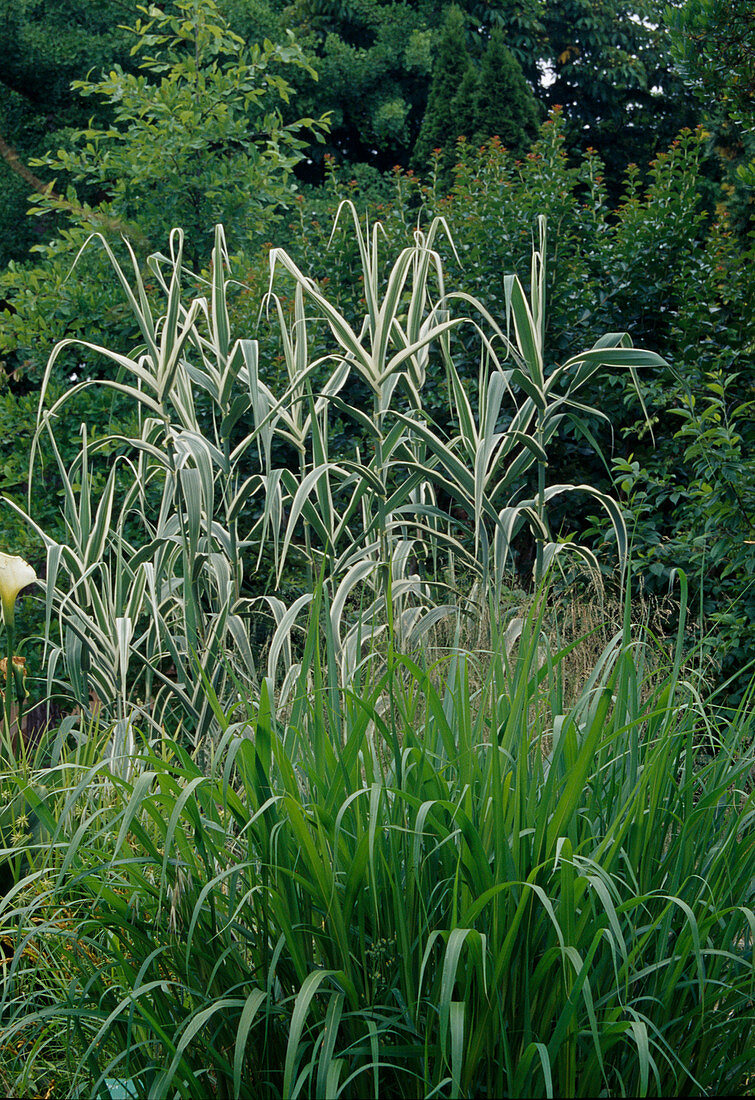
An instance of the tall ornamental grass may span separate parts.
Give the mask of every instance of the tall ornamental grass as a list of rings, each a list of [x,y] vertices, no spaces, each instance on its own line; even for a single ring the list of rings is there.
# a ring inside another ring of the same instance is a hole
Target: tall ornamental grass
[[[745,1094],[753,1077],[755,815],[751,710],[742,706],[729,723],[715,724],[676,660],[659,669],[655,638],[625,620],[572,704],[564,705],[569,648],[550,647],[543,627],[544,601],[472,654],[453,647],[433,663],[383,647],[348,690],[339,685],[332,621],[320,589],[311,607],[304,658],[286,721],[278,720],[267,692],[227,713],[204,683],[222,735],[206,770],[177,740],[143,748],[121,769],[71,765],[31,872],[0,902],[0,932],[5,953],[0,1013],[1,1081],[11,1094],[35,1095],[54,1078],[65,1095],[104,1096],[114,1081],[143,1097],[497,1097]]]
[[[29,757],[1,777],[14,802],[0,829],[4,890],[0,905],[0,1084],[12,1095],[191,1097],[450,1097],[637,1095],[744,1092],[753,1075],[753,758],[750,698],[726,721],[708,710],[683,669],[683,626],[672,654],[634,625],[629,579],[623,624],[579,686],[569,676],[572,645],[553,643],[546,622],[549,579],[566,552],[595,563],[589,551],[549,527],[549,502],[578,490],[603,506],[624,556],[627,534],[619,506],[590,487],[548,483],[548,447],[565,418],[584,416],[580,390],[599,369],[651,367],[660,361],[614,332],[560,363],[550,361],[545,340],[545,224],[540,221],[528,285],[506,276],[504,318],[444,286],[436,221],[389,265],[380,262],[380,227],[365,232],[348,205],[363,262],[365,316],[346,318],[285,253],[273,250],[267,308],[279,325],[287,382],[274,393],[254,341],[232,338],[228,318],[228,256],[220,229],[205,293],[185,302],[181,233],[149,265],[166,294],[166,313],[154,317],[137,262],[131,279],[111,257],[142,333],[139,349],[97,349],[119,369],[105,382],[83,381],[50,405],[42,388],[36,449],[46,448],[61,475],[67,536],[57,542],[27,518],[47,547],[44,592],[47,686],[72,712],[53,735],[52,764],[39,769]],[[83,437],[78,461],[67,469],[56,441],[56,423],[88,385],[104,385],[133,402],[140,430],[121,439],[102,492],[94,491],[102,441]],[[500,616],[513,540],[526,527],[535,541],[536,598],[526,615]],[[461,326],[476,334],[481,355],[477,392],[469,393],[454,366],[454,342]],[[422,397],[431,370],[447,376],[447,407],[435,416]],[[352,451],[333,453],[330,424],[337,415],[355,425]],[[310,356],[312,325],[331,334],[325,359]],[[305,584],[289,599],[277,587],[296,567]],[[256,640],[255,619],[264,610],[271,621],[264,650]],[[249,582],[264,565],[274,580],[260,591]],[[465,649],[470,621],[479,640]]]
[[[443,586],[460,571],[476,578],[478,598],[501,600],[516,534],[527,528],[536,545],[536,577],[565,552],[596,562],[590,551],[548,525],[550,502],[571,493],[591,497],[605,510],[624,561],[627,539],[621,510],[612,498],[587,485],[548,484],[548,446],[564,421],[598,413],[580,404],[581,389],[599,370],[648,368],[663,362],[651,352],[633,348],[627,334],[609,333],[558,365],[550,361],[546,344],[546,225],[540,218],[527,291],[517,275],[505,276],[506,317],[495,319],[470,296],[447,290],[436,239],[448,229],[438,218],[389,264],[380,256],[381,226],[364,231],[353,207],[345,203],[340,216],[351,216],[362,262],[366,313],[347,319],[282,249],[271,250],[268,313],[278,323],[287,378],[283,392],[272,392],[256,341],[232,337],[227,306],[230,280],[224,232],[218,227],[206,292],[185,301],[182,233],[172,233],[170,255],[149,258],[150,274],[165,292],[166,313],[155,318],[135,256],[131,279],[103,241],[141,332],[141,345],[130,351],[85,345],[117,368],[102,380],[82,380],[49,404],[48,381],[66,340],[54,350],[40,394],[38,434],[30,461],[28,522],[46,546],[45,615],[47,693],[114,723],[114,751],[133,743],[134,724],[158,737],[167,727],[197,745],[219,733],[207,690],[209,685],[224,708],[265,684],[273,710],[285,707],[298,675],[295,640],[319,579],[327,593],[341,687],[350,686],[359,664],[360,637],[392,626],[397,643],[415,641],[456,608],[456,595]],[[78,461],[67,469],[55,439],[58,421],[73,414],[75,397],[90,386],[104,386],[133,404],[140,430],[132,436],[89,441],[85,431]],[[41,447],[57,467],[63,494],[66,537],[56,541],[34,521],[35,472]],[[461,327],[478,335],[480,366],[477,393],[469,393],[454,365],[454,341]],[[435,414],[422,403],[428,372],[447,377],[447,406]],[[264,611],[273,625],[265,662],[261,662],[253,622]],[[313,360],[309,352],[313,325],[329,332],[330,352]],[[330,424],[337,415],[349,423],[348,444],[333,454]],[[94,492],[101,449],[116,450],[102,491]],[[305,578],[297,595],[285,599],[278,586],[293,574]],[[261,587],[255,573],[270,572],[272,583]]]

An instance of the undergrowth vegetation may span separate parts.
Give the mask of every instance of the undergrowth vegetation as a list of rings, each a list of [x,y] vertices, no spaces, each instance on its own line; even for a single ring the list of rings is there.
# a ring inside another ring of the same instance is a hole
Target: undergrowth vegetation
[[[10,505],[47,547],[43,588],[46,692],[69,711],[34,752],[24,748],[1,777],[9,808],[0,820],[2,984],[0,998],[0,1082],[10,1094],[295,1097],[430,1097],[643,1095],[742,1092],[753,1071],[753,825],[751,688],[734,711],[713,710],[686,642],[687,582],[679,573],[679,628],[672,644],[638,621],[623,512],[611,495],[591,485],[549,481],[549,451],[562,429],[602,418],[582,395],[600,372],[664,367],[663,360],[616,331],[552,357],[546,342],[546,223],[540,218],[527,282],[505,275],[501,317],[466,292],[447,290],[437,242],[449,227],[438,217],[387,265],[380,261],[381,226],[365,231],[348,202],[338,214],[352,221],[364,288],[364,315],[347,316],[284,250],[272,249],[267,310],[278,321],[286,376],[274,389],[253,339],[233,339],[228,310],[228,255],[219,228],[205,294],[184,300],[183,235],[174,230],[169,254],[151,257],[147,271],[165,293],[165,313],[156,318],[137,258],[129,275],[103,240],[141,335],[136,350],[88,345],[118,372],[50,395],[58,345],[43,381],[30,470],[29,508]],[[579,666],[581,631],[560,624],[552,589],[559,573],[600,567],[593,551],[550,522],[551,504],[577,494],[600,506],[619,552],[623,614],[617,629]],[[73,398],[103,386],[131,405],[134,433],[83,441],[73,466],[64,461],[55,433]],[[43,445],[56,463],[64,497],[65,540],[52,536],[34,518],[34,465]],[[535,595],[521,606],[510,590],[514,540],[531,539]],[[455,341],[476,343],[480,371],[474,393],[455,365]],[[351,448],[331,455],[329,424],[336,415],[349,423]],[[444,410],[424,404],[430,371],[446,377]],[[107,458],[106,479],[92,473]]]
[[[656,641],[627,617],[572,704],[564,706],[566,647],[553,651],[544,632],[545,592],[528,613],[471,654],[454,647],[436,661],[371,647],[353,688],[343,691],[333,657],[337,640],[320,592],[312,609],[304,656],[286,721],[277,720],[266,691],[225,713],[207,684],[220,738],[201,761],[177,741],[147,744],[111,765],[62,762],[56,767],[58,794],[37,807],[46,827],[29,872],[4,898],[2,918],[6,951],[2,1020],[5,1087],[27,1096],[38,1092],[54,1076],[67,1094],[104,1095],[104,1081],[128,1079],[139,1096],[514,1096],[739,1094],[752,1067],[753,983],[753,822],[751,729],[744,706],[727,724],[714,725],[676,659],[658,676]],[[18,778],[30,798],[38,776]]]

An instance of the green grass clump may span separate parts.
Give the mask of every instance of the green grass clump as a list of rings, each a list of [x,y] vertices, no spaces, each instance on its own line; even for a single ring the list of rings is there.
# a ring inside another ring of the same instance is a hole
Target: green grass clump
[[[288,383],[280,395],[269,389],[256,341],[231,337],[227,300],[229,259],[220,227],[205,295],[184,302],[181,233],[147,265],[167,296],[165,316],[154,317],[135,255],[133,281],[111,257],[143,339],[131,354],[93,345],[119,372],[101,382],[134,408],[138,433],[82,443],[77,462],[68,467],[54,435],[69,398],[95,384],[87,378],[45,407],[53,354],[41,394],[35,449],[49,442],[62,488],[66,539],[59,543],[15,504],[47,549],[43,583],[46,693],[70,711],[53,738],[49,767],[22,755],[0,778],[9,809],[0,809],[0,1085],[11,1095],[292,1098],[574,1096],[745,1092],[754,1071],[752,694],[728,717],[706,705],[683,669],[685,591],[673,655],[635,623],[638,605],[627,588],[623,622],[602,647],[581,642],[554,620],[546,580],[567,559],[599,565],[592,550],[550,529],[549,504],[577,492],[605,509],[626,569],[627,531],[619,504],[592,486],[549,483],[548,449],[565,417],[600,415],[581,405],[581,390],[599,370],[653,368],[663,362],[616,332],[556,365],[546,349],[545,221],[540,220],[528,285],[505,275],[506,317],[497,320],[463,292],[447,293],[434,239],[446,227],[438,219],[386,268],[379,257],[380,229],[366,234],[348,204],[363,267],[365,316],[347,319],[283,251],[272,250],[270,311],[278,320]],[[537,592],[526,614],[503,614],[515,539],[533,540]],[[474,392],[455,369],[454,348],[462,330],[480,344],[480,372]],[[447,407],[437,419],[422,397],[429,371],[447,377]],[[349,453],[333,453],[332,423],[343,416],[353,429]],[[295,565],[305,589],[286,601],[284,583]],[[313,359],[311,339],[319,330],[331,350]],[[117,448],[105,480],[99,471],[105,445]],[[263,649],[256,630],[262,610],[272,624]]]
[[[140,1097],[447,1097],[744,1094],[755,1066],[752,1044],[755,828],[751,718],[745,705],[726,721],[714,722],[675,662],[659,671],[650,635],[631,626],[629,598],[626,619],[573,702],[565,706],[564,672],[571,649],[547,646],[540,601],[508,636],[492,634],[488,651],[451,650],[433,666],[386,648],[364,662],[351,691],[338,687],[330,618],[315,600],[300,673],[287,719],[275,715],[264,688],[257,704],[226,714],[209,693],[223,735],[205,768],[179,743],[144,749],[127,768],[73,768],[49,838],[38,846],[31,873],[2,900],[0,918],[5,954],[0,1018],[1,1082],[13,1094],[31,1095],[51,1073],[71,1095],[104,1096],[105,1080],[129,1080]]]

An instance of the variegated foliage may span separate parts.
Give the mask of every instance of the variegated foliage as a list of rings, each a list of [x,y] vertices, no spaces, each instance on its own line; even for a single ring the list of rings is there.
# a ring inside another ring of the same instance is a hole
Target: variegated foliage
[[[64,491],[67,538],[58,543],[36,527],[47,548],[46,615],[48,690],[64,689],[81,707],[106,707],[126,743],[136,710],[158,730],[169,720],[200,740],[215,721],[213,710],[256,695],[263,678],[277,707],[283,706],[299,671],[294,638],[320,582],[324,587],[342,685],[350,682],[361,659],[363,638],[388,629],[393,645],[415,646],[442,616],[459,614],[461,603],[440,581],[451,563],[477,576],[476,592],[499,599],[514,536],[527,523],[537,540],[537,575],[566,548],[594,562],[590,550],[552,536],[546,512],[551,498],[576,491],[593,495],[607,512],[623,556],[627,538],[619,505],[591,486],[547,484],[548,448],[565,417],[584,413],[579,393],[600,369],[660,365],[659,356],[632,348],[628,335],[611,333],[561,364],[550,364],[545,346],[545,219],[540,219],[528,294],[517,275],[505,275],[506,316],[496,320],[471,296],[446,291],[437,240],[449,228],[438,218],[386,268],[380,257],[381,226],[363,231],[353,205],[343,204],[359,243],[366,310],[358,324],[347,319],[282,249],[272,249],[268,312],[278,320],[287,374],[285,386],[275,393],[255,340],[232,338],[228,309],[229,263],[223,231],[218,227],[206,294],[184,300],[183,234],[173,231],[168,255],[153,255],[147,263],[166,295],[166,313],[155,318],[135,255],[130,277],[102,240],[141,331],[141,345],[129,354],[90,344],[118,369],[110,379],[80,382],[48,406],[48,383],[53,364],[69,340],[54,349],[40,396],[38,433],[53,449]],[[131,399],[139,417],[139,434],[125,440],[99,496],[92,489],[93,446],[84,432],[76,468],[66,469],[55,442],[55,423],[74,394],[91,385],[106,386]],[[263,558],[272,559],[278,582],[295,559],[306,568],[310,588],[288,606],[275,591],[251,599],[246,583]],[[454,340],[460,325],[473,326],[481,347],[478,392],[472,399],[455,363]],[[446,371],[451,433],[441,429],[422,402],[430,359]],[[328,421],[335,415],[351,419],[360,442],[350,454],[331,454]],[[264,660],[251,642],[250,620],[264,606],[274,623]],[[347,382],[355,376],[368,386],[373,406],[359,409],[346,400]],[[312,324],[325,323],[332,346],[325,358],[310,355]],[[275,293],[283,283],[293,287],[291,314]],[[292,466],[275,465],[282,443],[296,459]],[[532,473],[533,496],[517,500],[517,490]],[[31,460],[29,522],[32,518],[34,453]]]

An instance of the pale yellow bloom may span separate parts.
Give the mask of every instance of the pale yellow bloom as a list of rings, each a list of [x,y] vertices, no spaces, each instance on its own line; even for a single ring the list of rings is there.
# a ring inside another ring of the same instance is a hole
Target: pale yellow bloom
[[[28,563],[18,556],[0,553],[0,600],[2,604],[4,618],[6,625],[13,624],[15,604],[18,595],[21,590],[37,580],[35,571]]]

